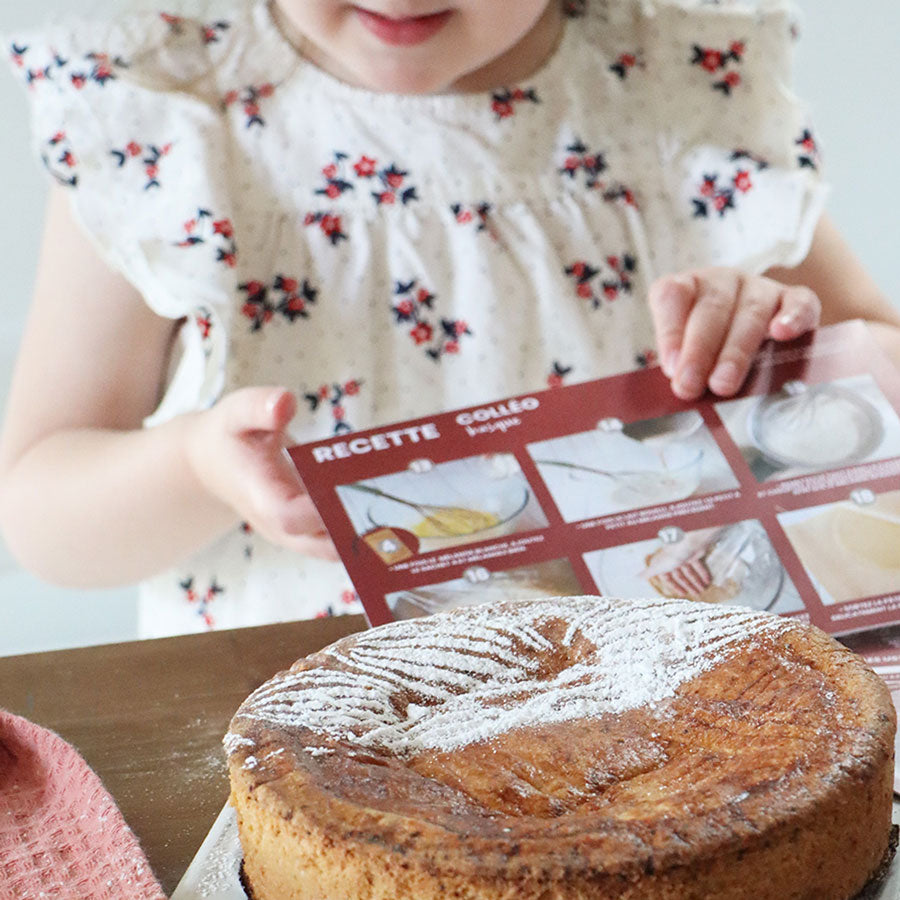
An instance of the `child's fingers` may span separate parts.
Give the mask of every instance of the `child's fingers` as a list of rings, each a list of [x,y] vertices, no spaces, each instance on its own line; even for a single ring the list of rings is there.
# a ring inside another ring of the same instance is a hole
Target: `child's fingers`
[[[753,359],[768,331],[774,309],[778,307],[780,293],[779,286],[769,279],[744,279],[740,284],[736,307],[732,321],[708,380],[711,390],[721,396],[730,396],[738,390],[746,377]]]
[[[296,551],[304,555],[324,560],[338,562],[340,557],[334,544],[327,535],[295,535],[284,539],[281,545],[287,549]]]
[[[801,286],[784,286],[781,292],[779,306],[768,327],[768,335],[778,341],[789,340],[799,336],[817,327],[821,317],[821,303],[816,293],[808,288]]]
[[[697,399],[706,389],[708,378],[729,331],[737,301],[738,279],[731,271],[724,270],[720,272],[709,272],[699,279],[697,298],[686,325],[677,365],[672,375],[672,389],[679,398],[689,400]]]
[[[651,286],[648,293],[648,300],[654,327],[660,364],[667,377],[671,377],[677,365],[679,352],[681,348],[685,327],[696,298],[697,288],[695,279],[690,274],[682,274],[657,279]]]
[[[249,387],[236,390],[222,399],[219,404],[220,413],[223,417],[225,430],[229,433],[235,435],[250,431],[270,431],[275,432],[283,430],[296,412],[296,400],[292,392],[280,387]]]
[[[306,554],[326,559],[338,559],[338,555],[310,498],[305,494],[296,497],[286,503],[277,503],[268,509],[260,509],[257,515],[249,518],[251,526],[264,537],[274,544]]]

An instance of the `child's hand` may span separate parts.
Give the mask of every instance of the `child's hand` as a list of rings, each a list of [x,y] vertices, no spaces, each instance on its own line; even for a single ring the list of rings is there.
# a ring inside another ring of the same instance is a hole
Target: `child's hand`
[[[658,352],[663,371],[671,380],[673,392],[681,399],[697,399],[708,387],[719,396],[730,396],[737,392],[746,377],[752,360],[764,339],[771,338],[782,341],[793,339],[816,327],[819,323],[821,304],[816,294],[807,287],[789,286],[763,276],[750,275],[733,268],[718,267],[695,270],[657,279],[650,288],[649,301],[655,328]]]
[[[310,555],[330,559],[338,559],[337,553],[285,449],[289,441],[286,428],[296,411],[296,400],[289,390],[275,387],[253,387],[239,389],[225,396],[212,409],[191,415],[185,434],[187,458],[197,479],[207,492],[224,502],[256,531],[272,543]]]

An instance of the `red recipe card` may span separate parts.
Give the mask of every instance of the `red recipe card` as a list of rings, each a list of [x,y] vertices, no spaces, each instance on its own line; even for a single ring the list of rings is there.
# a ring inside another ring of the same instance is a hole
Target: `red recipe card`
[[[806,620],[838,635],[900,621],[900,375],[874,341],[866,324],[858,321],[828,327],[790,344],[765,344],[740,395],[725,401],[709,395],[691,404],[677,400],[658,367],[555,388],[297,446],[290,452],[350,575],[373,625],[481,601],[592,592],[623,597],[669,596],[744,605]]]

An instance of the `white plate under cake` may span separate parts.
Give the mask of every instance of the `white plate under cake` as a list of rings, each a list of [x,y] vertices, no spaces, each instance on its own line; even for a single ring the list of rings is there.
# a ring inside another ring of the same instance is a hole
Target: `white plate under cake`
[[[871,881],[889,851],[895,715],[886,686],[858,658],[819,630],[761,612],[680,601],[573,597],[469,607],[425,618],[398,622],[345,638],[276,676],[248,697],[233,719],[226,743],[248,886],[255,900],[608,900],[851,900]]]

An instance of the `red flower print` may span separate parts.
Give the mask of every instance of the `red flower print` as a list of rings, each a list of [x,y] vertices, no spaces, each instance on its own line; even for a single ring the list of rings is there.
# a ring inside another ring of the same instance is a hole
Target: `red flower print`
[[[630,293],[632,288],[632,277],[637,267],[636,258],[629,253],[621,255],[610,255],[606,257],[604,264],[594,267],[583,261],[577,261],[564,269],[565,274],[574,279],[576,296],[590,302],[591,309],[599,309],[603,304],[603,298],[607,301],[615,301],[622,292]],[[595,279],[604,274],[604,265],[610,273],[599,279],[599,285],[595,287]]]
[[[265,126],[265,121],[261,113],[260,100],[271,97],[276,89],[272,83],[265,83],[261,85],[249,85],[239,90],[231,89],[224,94],[222,102],[224,109],[239,103],[246,118],[246,127],[257,126]]]
[[[344,232],[344,227],[340,217],[330,213],[320,212],[315,213],[307,213],[303,221],[303,225],[315,225],[317,222],[322,232],[332,244],[347,240],[347,236]]]
[[[635,356],[635,361],[636,365],[642,368],[653,366],[657,361],[657,352],[652,348],[647,348]]]
[[[702,59],[700,63],[704,69],[710,72],[715,72],[723,65],[723,54],[719,51],[707,49],[703,53]]]
[[[752,188],[752,180],[749,172],[745,170],[739,170],[734,177],[733,182],[737,190],[745,193]]]
[[[229,22],[220,20],[201,27],[201,35],[204,44],[210,44],[218,42],[222,32],[228,30],[230,26]]]
[[[748,194],[754,187],[753,172],[761,172],[768,168],[769,164],[764,158],[742,149],[735,149],[727,158],[732,169],[703,175],[703,179],[697,190],[697,195],[692,200],[695,218],[707,218],[712,210],[722,217],[730,210],[736,209],[738,196]]]
[[[493,239],[497,238],[489,217],[491,205],[485,201],[472,208],[459,203],[451,204],[450,209],[454,216],[456,223],[462,226],[467,226],[474,223],[476,232],[487,232]]]
[[[287,278],[279,276],[277,288],[288,293],[295,293],[298,289],[298,281],[294,278]]]
[[[566,155],[562,164],[559,169],[559,173],[574,180],[580,170],[584,172],[584,185],[588,188],[595,188],[602,187],[599,177],[607,168],[607,163],[603,154],[589,149],[579,138],[565,147]]]
[[[376,168],[376,160],[363,155],[353,166],[356,175],[361,178],[366,178],[371,177],[375,174]]]
[[[144,190],[160,187],[159,177],[161,168],[160,161],[170,153],[173,145],[169,143],[162,146],[153,144],[143,145],[135,141],[131,141],[122,149],[113,149],[111,153],[120,169],[125,167],[130,160],[140,158],[145,177]]]
[[[809,129],[805,129],[795,143],[802,151],[797,158],[798,165],[802,168],[810,168],[817,171],[819,164],[819,149],[812,133]]]
[[[67,137],[65,131],[58,131],[46,142],[45,149],[42,155],[42,160],[49,173],[62,185],[73,188],[78,186],[79,178],[76,171],[77,161],[75,154],[67,144]]]
[[[564,379],[572,370],[572,366],[563,366],[559,361],[554,361],[552,369],[547,378],[547,383],[548,387],[553,388],[560,387],[564,383]]]
[[[219,235],[229,238],[233,237],[233,227],[231,221],[227,219],[221,219],[223,220],[218,220],[213,223],[213,233]]]
[[[304,396],[310,407],[311,412],[315,412],[328,403],[331,408],[331,421],[334,434],[351,431],[353,429],[347,418],[347,410],[343,402],[346,397],[358,395],[363,382],[357,378],[349,380],[342,385],[337,383],[329,385],[324,383],[314,392],[306,392]]]
[[[290,313],[303,313],[305,309],[305,302],[303,298],[297,295],[291,294],[285,300],[285,310]]]
[[[210,315],[207,313],[198,313],[195,317],[195,322],[200,332],[201,338],[206,339],[210,337],[212,326],[212,321]]]
[[[721,77],[711,83],[714,90],[718,90],[727,96],[731,94],[732,90],[741,84],[741,76],[734,68],[728,69],[731,64],[739,65],[742,61],[746,45],[744,41],[736,40],[731,42],[726,50],[701,46],[697,44],[693,44],[693,55],[691,63],[700,67],[708,73],[715,75],[727,69]]]
[[[337,199],[343,192],[356,188],[353,179],[368,180],[376,177],[381,183],[380,189],[371,191],[371,195],[378,205],[393,205],[399,200],[403,205],[418,199],[416,186],[403,187],[410,173],[393,164],[380,170],[376,170],[376,160],[364,154],[359,157],[356,162],[350,165],[348,154],[336,150],[333,161],[321,169],[327,183],[322,187],[315,190],[315,194],[325,196],[332,200]],[[321,214],[318,214],[316,221],[321,221]],[[340,237],[347,237],[341,233]]]
[[[508,90],[499,91],[492,94],[491,108],[498,120],[506,119],[514,115],[516,105],[525,102],[536,104],[540,102],[536,92],[532,87],[528,89],[518,87]]]
[[[460,350],[460,338],[472,333],[467,323],[463,320],[440,318],[440,331],[436,328],[428,313],[434,306],[437,296],[425,288],[417,286],[416,279],[408,282],[397,282],[394,289],[394,299],[391,307],[398,325],[411,325],[407,332],[417,346],[431,344],[425,350],[426,354],[437,362],[445,353],[458,354]]]
[[[196,589],[194,576],[190,576],[178,583],[184,594],[184,599],[190,604],[197,604],[196,612],[207,626],[212,628],[216,622],[210,611],[210,605],[218,595],[225,592],[225,588],[219,585],[215,579],[211,581],[206,589],[202,594]]]
[[[608,68],[617,75],[623,82],[634,68],[644,68],[644,64],[639,55],[633,52],[623,52],[618,57]]]

